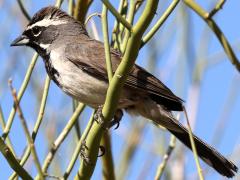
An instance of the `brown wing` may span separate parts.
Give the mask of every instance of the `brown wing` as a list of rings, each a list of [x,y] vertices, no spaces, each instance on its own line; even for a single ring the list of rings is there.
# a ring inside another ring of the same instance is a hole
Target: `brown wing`
[[[65,51],[67,58],[80,68],[95,77],[104,81],[108,80],[105,61],[104,47],[102,42],[97,41],[92,39],[87,39],[78,44],[71,44],[71,43],[67,45]],[[151,74],[144,69],[137,65],[135,65],[129,75],[126,81],[125,86],[148,94],[150,97],[152,99],[158,103],[165,106],[168,110],[182,111],[182,100],[173,94],[170,89],[166,87],[163,83]],[[113,71],[115,71],[121,60],[121,55],[115,50],[111,48],[111,56]]]

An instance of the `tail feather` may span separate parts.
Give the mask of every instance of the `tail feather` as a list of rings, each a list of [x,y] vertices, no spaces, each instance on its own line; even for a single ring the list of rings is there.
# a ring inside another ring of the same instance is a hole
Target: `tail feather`
[[[196,136],[194,134],[194,141],[196,146],[197,152],[199,157],[210,166],[214,168],[217,171],[224,176],[229,177],[233,177],[238,170],[237,166],[232,163],[232,162],[228,160],[216,150],[215,149],[204,142]],[[169,126],[166,127],[171,133],[190,149],[192,150],[188,131],[182,124],[176,120],[171,118],[169,118]]]
[[[135,109],[128,109],[126,110],[132,114],[139,114],[142,116],[152,120],[156,124],[166,128],[167,129],[174,135],[184,144],[190,149],[192,150],[188,130],[178,121],[172,116],[171,112],[167,110],[162,106],[151,100],[145,100],[144,103],[138,103],[135,107]],[[192,135],[194,136],[194,140],[196,147],[197,152],[199,157],[210,166],[214,168],[217,171],[224,176],[229,177],[233,177],[238,170],[237,166],[232,163],[232,162],[228,160],[216,150],[212,147],[207,144],[197,137],[198,136]]]

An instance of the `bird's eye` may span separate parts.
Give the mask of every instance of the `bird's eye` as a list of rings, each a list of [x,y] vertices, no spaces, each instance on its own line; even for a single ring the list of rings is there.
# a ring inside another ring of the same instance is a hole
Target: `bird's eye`
[[[34,36],[38,36],[41,32],[39,27],[33,27],[32,32]]]

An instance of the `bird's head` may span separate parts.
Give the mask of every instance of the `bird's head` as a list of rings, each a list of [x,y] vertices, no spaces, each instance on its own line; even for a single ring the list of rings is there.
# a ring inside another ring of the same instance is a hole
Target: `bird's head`
[[[83,25],[63,11],[55,7],[51,6],[42,9],[37,12],[33,17],[21,35],[12,42],[11,46],[25,46],[23,45],[29,46],[36,50],[40,54],[49,50],[49,49],[56,40],[66,38],[70,36],[76,36],[80,34],[87,34],[87,33]]]

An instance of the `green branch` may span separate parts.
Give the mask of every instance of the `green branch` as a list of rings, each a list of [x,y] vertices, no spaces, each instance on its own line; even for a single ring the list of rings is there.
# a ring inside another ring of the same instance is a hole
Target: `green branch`
[[[78,0],[76,3],[76,5],[74,11],[74,18],[83,23],[84,24],[87,13],[90,6],[93,1],[94,0]]]
[[[0,137],[0,150],[2,154],[8,162],[11,167],[22,179],[31,180],[33,179],[24,168],[20,165],[18,161],[13,154],[8,146],[4,143],[4,139]]]
[[[204,180],[202,172],[202,168],[201,168],[198,155],[195,142],[194,139],[191,127],[188,117],[185,107],[183,107],[183,109],[187,122],[188,129],[190,142],[191,146],[193,152],[196,165],[197,166],[198,174],[200,180]]]
[[[112,5],[108,0],[101,0],[105,5],[112,13],[117,19],[120,23],[122,23],[131,33],[132,27],[132,26],[126,19],[121,16],[118,12]]]
[[[109,43],[108,28],[108,24],[107,13],[108,11],[106,6],[104,5],[103,4],[102,17],[102,26],[104,41],[105,56],[106,60],[107,71],[109,82],[109,84],[111,80],[113,75],[111,59],[111,57]]]
[[[25,135],[26,135],[28,143],[28,145],[30,148],[34,162],[38,171],[40,178],[40,179],[44,179],[44,175],[41,169],[41,165],[39,159],[37,155],[36,149],[32,138],[28,129],[26,121],[21,108],[19,103],[17,99],[17,93],[15,89],[14,89],[12,85],[12,81],[10,80],[9,79],[9,84],[14,101],[14,106],[18,113],[20,121],[23,127]]]
[[[24,6],[21,0],[17,0],[19,6],[23,14],[26,18],[29,22],[31,19],[30,15],[29,15]]]
[[[135,13],[136,3],[138,3],[134,1],[130,1],[129,9],[127,17],[128,23],[129,21],[132,25],[133,23]],[[121,49],[119,50],[123,53],[121,54],[124,54],[126,46],[127,43],[130,35],[130,32],[129,31],[125,31],[127,30],[123,27],[121,30],[121,33],[125,35],[124,36],[120,47]]]
[[[120,27],[119,21],[115,20],[114,25],[113,32],[112,30],[111,46],[115,49],[120,49],[121,38],[119,38],[121,33],[120,29],[119,25]],[[119,13],[122,14],[124,7],[123,9],[124,5],[124,2],[127,2],[124,0],[120,0],[118,10]]]
[[[1,104],[0,106],[0,122],[2,130],[4,130],[6,126],[5,120],[2,109]],[[15,154],[11,140],[9,136],[7,136],[5,142],[6,140],[6,143],[10,149],[14,156],[16,156],[16,154]]]
[[[114,168],[113,158],[112,156],[110,136],[108,132],[105,132],[103,136],[101,141],[106,151],[103,157],[102,156],[103,172],[103,178],[105,179],[109,179],[113,180],[115,179]],[[106,61],[107,71],[109,82],[110,84],[113,75],[111,59],[111,56],[109,44],[108,27],[108,20],[107,15],[108,11],[107,7],[103,4],[102,13],[102,24],[104,43],[105,55]]]
[[[194,1],[190,0],[184,0],[185,4],[195,11],[208,25],[217,37],[221,44],[224,49],[225,52],[229,58],[231,62],[236,68],[240,73],[240,64],[238,59],[233,51],[231,46],[225,36],[220,29],[213,19],[210,17],[208,12],[207,12],[202,8]]]
[[[160,180],[166,167],[166,166],[171,154],[172,154],[173,149],[174,150],[176,143],[176,137],[173,135],[171,135],[171,137],[169,145],[165,154],[164,154],[162,163],[158,166],[157,172],[154,179],[156,180]]]
[[[102,110],[102,114],[104,118],[105,123],[109,122],[112,118],[117,108],[119,97],[120,99],[121,90],[124,84],[128,74],[132,68],[134,64],[137,57],[138,53],[141,43],[141,39],[143,34],[149,25],[153,18],[155,14],[158,4],[158,0],[147,0],[145,8],[139,20],[136,24],[132,29],[131,34],[126,47],[126,51],[119,66],[116,71],[112,79],[108,89],[105,102]],[[90,158],[90,163],[86,163],[82,161],[80,168],[74,179],[90,179],[96,164],[98,151],[99,146],[101,138],[104,132],[104,130],[101,125],[96,122],[95,121],[90,131],[86,141],[86,145],[88,149],[85,154]],[[110,7],[105,4],[108,8]]]
[[[50,151],[44,161],[42,168],[44,173],[46,173],[50,165],[57,150],[66,137],[67,136],[74,125],[76,121],[77,120],[79,115],[82,111],[84,107],[84,104],[80,103],[71,117],[68,122],[64,129],[63,129],[61,133],[58,137],[54,142]]]
[[[208,18],[212,18],[220,9],[222,9],[223,6],[226,1],[227,0],[220,0],[213,9],[208,15]]]
[[[33,130],[32,135],[33,142],[35,142],[36,136],[37,134],[45,112],[46,103],[49,90],[50,83],[50,79],[49,76],[47,76],[45,82],[45,84],[43,92],[42,98],[38,115],[35,125]],[[23,166],[25,164],[29,157],[31,152],[30,146],[28,146],[26,150],[22,156],[20,163]],[[17,174],[15,173],[13,173],[9,179],[11,180],[15,179],[15,178]]]
[[[142,40],[142,44],[141,47],[143,47],[154,35],[159,29],[173,11],[177,5],[180,1],[181,0],[173,0],[172,2],[167,9],[160,18],[150,31],[144,36]]]
[[[19,91],[17,98],[18,102],[20,102],[23,95],[28,85],[32,73],[38,57],[38,55],[39,54],[35,53],[28,68],[24,79]],[[13,107],[11,111],[8,119],[2,136],[4,140],[5,140],[8,135],[12,125],[14,118],[14,117],[16,113],[16,109]]]
[[[72,170],[74,165],[76,162],[77,158],[81,152],[82,148],[82,145],[83,141],[81,140],[85,139],[85,138],[88,134],[91,128],[94,121],[94,115],[95,111],[93,112],[88,124],[87,123],[87,127],[86,127],[81,139],[78,142],[72,157],[68,166],[63,176],[64,179],[68,179],[69,176]]]

